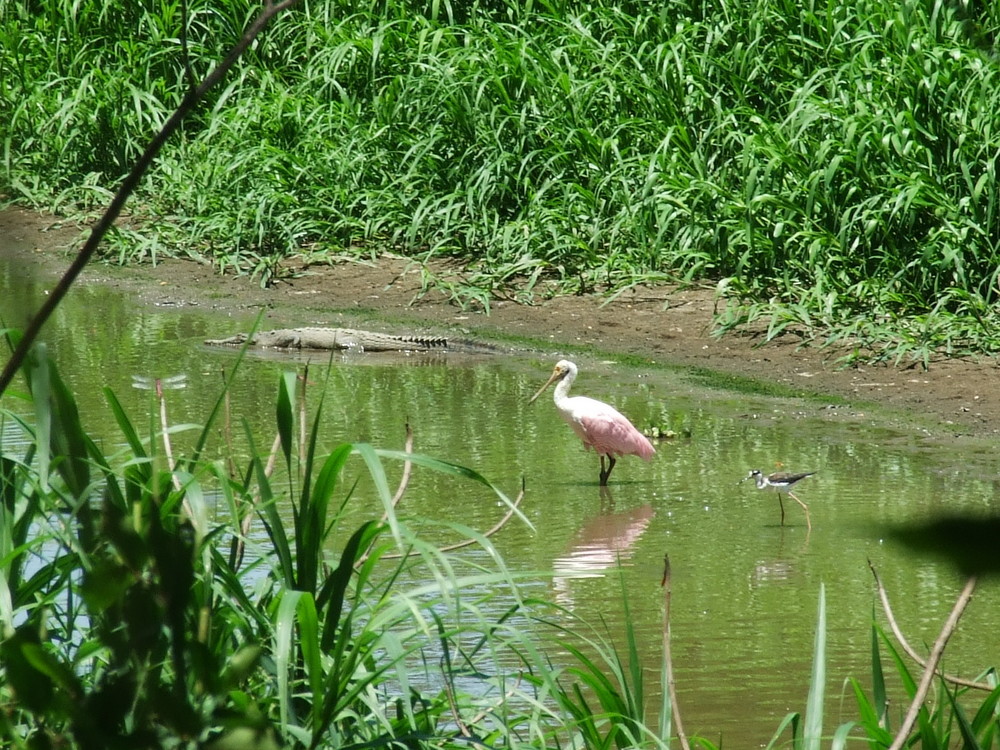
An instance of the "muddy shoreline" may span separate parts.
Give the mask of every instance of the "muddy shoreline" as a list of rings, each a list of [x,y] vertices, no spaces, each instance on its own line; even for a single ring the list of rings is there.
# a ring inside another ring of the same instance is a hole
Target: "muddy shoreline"
[[[463,310],[439,292],[423,293],[420,268],[404,259],[389,257],[374,262],[292,267],[288,278],[264,290],[250,277],[220,276],[213,268],[190,261],[172,260],[126,268],[98,262],[86,269],[79,283],[111,285],[161,309],[196,307],[244,320],[263,310],[265,328],[323,325],[364,325],[389,332],[435,331],[546,346],[636,357],[667,366],[703,368],[727,376],[777,384],[795,394],[827,394],[858,408],[874,403],[891,418],[910,421],[944,441],[989,437],[1000,433],[1000,367],[995,359],[936,359],[926,371],[916,366],[871,366],[845,369],[838,366],[836,352],[805,347],[793,336],[760,347],[758,337],[746,335],[711,336],[712,314],[717,302],[711,289],[678,290],[667,286],[639,288],[610,301],[598,295],[560,297],[528,305],[506,300],[493,301],[490,312]],[[0,246],[54,277],[66,268],[84,233],[80,227],[34,211],[10,207],[0,211]],[[5,311],[8,323],[20,324],[9,316],[15,311]]]

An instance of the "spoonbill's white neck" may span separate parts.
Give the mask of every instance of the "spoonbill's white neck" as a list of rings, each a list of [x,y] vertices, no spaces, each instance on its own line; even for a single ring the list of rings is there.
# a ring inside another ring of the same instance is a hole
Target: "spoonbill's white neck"
[[[577,366],[570,362],[564,362],[565,369],[565,373],[556,384],[554,391],[554,400],[557,404],[568,398],[569,391],[578,374]]]

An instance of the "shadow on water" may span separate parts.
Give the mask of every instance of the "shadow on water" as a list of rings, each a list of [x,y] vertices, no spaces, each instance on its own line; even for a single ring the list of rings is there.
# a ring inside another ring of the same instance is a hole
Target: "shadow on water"
[[[828,728],[855,716],[853,699],[843,688],[846,678],[868,676],[874,589],[866,561],[873,560],[895,600],[896,614],[914,643],[932,641],[960,586],[948,566],[932,560],[915,560],[864,531],[874,524],[912,518],[943,509],[995,507],[996,474],[992,451],[927,449],[921,436],[888,428],[844,410],[823,410],[819,404],[741,396],[694,387],[675,371],[639,370],[583,360],[577,391],[612,403],[638,425],[682,425],[691,439],[660,441],[650,464],[628,456],[619,461],[606,494],[597,485],[598,461],[566,427],[548,398],[527,404],[557,356],[492,356],[340,354],[317,356],[253,352],[237,374],[232,397],[235,420],[246,420],[260,445],[271,445],[275,386],[282,371],[310,362],[310,379],[327,392],[320,444],[323,451],[345,441],[368,441],[381,447],[402,448],[405,423],[413,425],[417,451],[472,467],[514,495],[523,476],[528,484],[523,510],[538,532],[513,523],[492,540],[514,571],[551,570],[545,584],[553,598],[575,614],[600,620],[624,652],[622,586],[628,594],[630,623],[640,639],[640,656],[649,675],[660,674],[661,561],[668,552],[673,566],[672,624],[676,678],[687,730],[739,748],[765,744],[786,712],[805,709],[819,585],[825,582],[828,602]],[[233,329],[233,321],[195,310],[152,310],[101,286],[75,289],[42,334],[75,392],[88,425],[115,440],[116,430],[100,390],[109,385],[131,414],[156,416],[151,391],[132,388],[134,375],[149,379],[184,376],[185,388],[167,393],[172,423],[196,423],[213,406],[236,350],[204,347],[202,340]],[[447,478],[417,471],[407,496],[411,514],[485,529],[496,522],[497,507],[489,493],[464,492],[458,503]],[[949,670],[971,674],[1000,660],[1000,651],[984,651],[982,634],[1000,631],[1000,596],[984,586],[949,648]],[[756,466],[766,471],[818,470],[795,490],[812,511],[812,533],[794,504],[786,508],[786,526],[780,526],[774,494],[736,483]],[[45,292],[47,281],[0,262],[0,316],[15,325]],[[351,512],[366,520],[376,505],[360,491]],[[183,452],[188,433],[172,435],[175,451]]]

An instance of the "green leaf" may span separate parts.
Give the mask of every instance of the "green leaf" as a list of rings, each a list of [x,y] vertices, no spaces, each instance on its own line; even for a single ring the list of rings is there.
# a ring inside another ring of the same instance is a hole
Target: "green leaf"
[[[974,733],[978,736],[988,728],[995,732],[998,728],[996,723],[998,702],[1000,702],[1000,685],[991,691],[986,700],[982,703],[977,711],[972,723]]]
[[[235,654],[230,657],[222,676],[221,691],[228,692],[235,689],[244,682],[258,665],[264,652],[263,646],[257,644],[243,645]]]
[[[825,695],[825,656],[826,634],[825,585],[821,583],[820,588],[815,642],[814,646],[813,665],[804,724],[804,750],[819,750],[822,736],[823,714],[823,706]]]
[[[90,469],[88,460],[87,439],[83,430],[75,400],[53,364],[49,361],[53,421],[51,438],[53,458],[58,458],[57,469],[73,496],[86,502],[90,483]]]
[[[406,461],[449,475],[468,479],[487,487],[509,508],[514,509],[517,516],[532,530],[535,530],[529,519],[516,509],[513,502],[501,490],[475,470],[453,463],[419,454],[407,453],[402,451],[377,449],[373,453],[380,457]]]
[[[13,636],[9,637],[0,644],[0,656],[2,656],[5,674],[19,701],[30,711],[36,714],[44,714],[51,705],[55,688],[51,677],[36,667],[26,652],[38,647],[40,643],[36,628],[26,625],[18,629]]]
[[[276,420],[281,444],[287,467],[291,468],[291,455],[294,444],[295,402],[296,386],[296,373],[291,371],[282,373],[279,384],[276,412]]]
[[[880,652],[878,645],[879,637],[879,629],[875,623],[873,611],[873,622],[871,638],[872,686],[873,698],[877,719],[877,725],[887,731],[889,730],[888,706],[888,700]]]
[[[285,585],[290,588],[295,588],[296,573],[284,521],[279,514],[271,485],[265,468],[255,448],[253,434],[248,424],[244,420],[244,429],[252,452],[251,467],[257,483],[259,498],[258,508],[267,533],[278,559],[278,569]]]
[[[782,734],[786,728],[791,727],[793,747],[798,747],[799,743],[798,734],[798,730],[801,717],[798,712],[791,712],[782,719],[765,749],[772,750],[778,746],[778,742]]]
[[[831,750],[844,750],[847,746],[848,740],[851,739],[850,732],[855,726],[855,722],[846,722],[839,726],[835,732],[831,745]]]
[[[274,657],[277,671],[279,704],[282,724],[288,726],[294,711],[292,704],[292,688],[290,678],[292,671],[297,665],[294,637],[296,621],[299,623],[299,643],[302,649],[305,667],[310,677],[310,685],[314,695],[321,696],[320,654],[317,636],[318,624],[314,600],[312,596],[306,592],[286,589],[281,595],[274,625]],[[318,710],[313,716],[318,716]]]
[[[118,425],[130,447],[134,457],[139,458],[146,458],[146,453],[143,444],[120,402],[114,392],[110,388],[104,387],[103,392]]]
[[[326,458],[314,483],[312,491],[312,500],[317,506],[326,507],[333,493],[337,481],[340,477],[342,470],[353,450],[353,444],[343,444],[336,447],[332,453]]]
[[[983,750],[970,723],[965,715],[964,711],[956,698],[955,691],[946,687],[943,692],[946,692],[952,708],[953,714],[963,740],[963,750]]]
[[[119,602],[135,578],[129,570],[119,563],[111,560],[103,559],[94,562],[92,568],[85,573],[81,589],[81,593],[88,608],[95,615],[101,613],[110,606]]]
[[[284,746],[278,742],[274,732],[269,726],[238,726],[227,730],[206,746],[206,750],[279,750]]]
[[[339,565],[327,578],[317,599],[317,606],[320,611],[325,611],[322,644],[323,651],[329,651],[333,646],[333,642],[336,637],[345,598],[355,566],[364,550],[368,548],[380,528],[380,524],[370,521],[365,523],[354,532],[342,552]]]
[[[23,645],[23,655],[38,672],[47,676],[58,689],[64,692],[65,696],[72,700],[77,700],[82,694],[80,683],[70,667],[62,662],[44,648],[42,644],[30,642]]]
[[[191,455],[187,462],[189,466],[194,466],[199,460],[209,439],[213,433],[213,426],[218,415],[222,412],[227,400],[227,394],[231,387],[240,364],[244,358],[253,338],[253,334],[258,330],[264,315],[263,308],[257,315],[244,343],[240,348],[237,358],[226,376],[223,388],[215,402],[211,411],[203,426]]]

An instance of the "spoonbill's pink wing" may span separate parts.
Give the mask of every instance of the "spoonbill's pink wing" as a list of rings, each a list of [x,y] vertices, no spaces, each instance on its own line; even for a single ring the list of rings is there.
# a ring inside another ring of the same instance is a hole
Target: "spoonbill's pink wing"
[[[651,442],[634,427],[629,420],[610,407],[604,413],[593,415],[585,415],[578,420],[585,436],[584,441],[598,453],[613,456],[636,455],[648,461],[655,454],[655,449]]]

